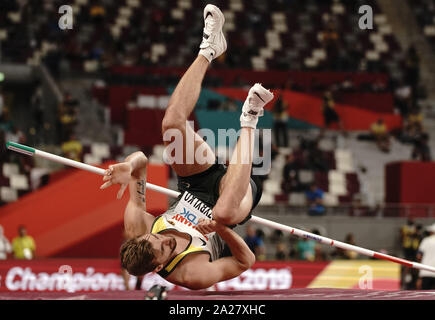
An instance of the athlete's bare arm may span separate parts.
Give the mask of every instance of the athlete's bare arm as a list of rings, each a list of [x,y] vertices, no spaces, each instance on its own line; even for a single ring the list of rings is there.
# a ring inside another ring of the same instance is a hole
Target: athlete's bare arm
[[[219,282],[231,279],[238,276],[252,266],[255,261],[255,256],[241,237],[234,231],[222,224],[217,223],[215,220],[201,220],[198,225],[198,229],[205,234],[215,231],[226,243],[231,250],[232,256],[221,258],[210,263],[205,255],[192,255],[191,259],[186,258],[179,271],[177,278],[182,285],[190,289],[205,289]]]
[[[124,226],[127,237],[131,238],[139,236],[149,232],[151,225],[154,220],[154,216],[146,212],[146,199],[145,201],[147,171],[148,158],[141,152],[134,152],[126,158],[124,162],[109,166],[103,179],[105,182],[101,187],[102,190],[114,184],[120,184],[121,186],[116,198],[120,199],[128,186],[129,188],[130,198],[125,209],[124,216]]]

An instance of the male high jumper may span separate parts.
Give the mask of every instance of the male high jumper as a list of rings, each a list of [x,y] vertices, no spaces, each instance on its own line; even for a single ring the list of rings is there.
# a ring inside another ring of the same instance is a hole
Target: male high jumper
[[[138,276],[154,271],[171,283],[192,289],[205,289],[219,282],[236,277],[251,267],[255,260],[254,255],[240,236],[232,230],[234,226],[245,222],[251,217],[251,213],[260,200],[262,191],[260,186],[251,177],[254,135],[259,116],[263,115],[263,107],[273,99],[273,94],[257,83],[250,89],[240,117],[241,126],[240,135],[228,166],[219,164],[213,151],[201,137],[195,133],[187,121],[199,97],[202,81],[212,60],[224,53],[227,47],[226,41],[222,30],[225,19],[218,7],[208,4],[204,10],[204,23],[203,36],[198,56],[180,80],[170,99],[162,124],[163,135],[169,130],[179,132],[182,136],[183,161],[170,164],[178,177],[178,188],[181,194],[167,212],[157,217],[146,212],[145,190],[148,160],[142,152],[136,152],[128,156],[124,162],[110,166],[104,177],[103,189],[115,184],[121,185],[118,195],[120,199],[128,185],[130,197],[124,213],[124,224],[126,233],[130,239],[123,244],[120,251],[122,265],[130,274]],[[199,149],[207,161],[185,161],[188,156],[187,138],[195,136],[193,155]],[[165,145],[171,143],[165,140]]]

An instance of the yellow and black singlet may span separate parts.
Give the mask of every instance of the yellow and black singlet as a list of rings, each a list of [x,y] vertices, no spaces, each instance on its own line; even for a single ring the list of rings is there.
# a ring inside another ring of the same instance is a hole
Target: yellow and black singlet
[[[196,226],[201,218],[208,219],[212,218],[211,209],[204,203],[196,197],[188,192],[184,192],[180,200],[166,212],[155,219],[151,229],[151,233],[157,234],[172,230],[188,234],[191,240],[185,250],[176,256],[167,263],[158,274],[164,278],[168,276],[187,255],[194,253],[205,252],[210,255],[210,262],[218,259],[223,249],[223,240],[215,233],[211,233],[205,235],[198,231]]]

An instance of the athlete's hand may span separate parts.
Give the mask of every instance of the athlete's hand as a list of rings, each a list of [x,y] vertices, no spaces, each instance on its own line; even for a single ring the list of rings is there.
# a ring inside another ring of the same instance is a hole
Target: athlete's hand
[[[223,228],[227,228],[225,226],[219,223],[214,220],[201,218],[198,223],[197,228],[203,235],[208,234],[213,232],[217,232]]]
[[[118,190],[117,198],[120,199],[125,191],[130,181],[132,172],[133,170],[132,165],[128,162],[123,162],[118,164],[112,165],[107,169],[103,178],[104,184],[100,186],[100,189],[104,189],[114,184],[120,184],[121,186],[119,192]]]

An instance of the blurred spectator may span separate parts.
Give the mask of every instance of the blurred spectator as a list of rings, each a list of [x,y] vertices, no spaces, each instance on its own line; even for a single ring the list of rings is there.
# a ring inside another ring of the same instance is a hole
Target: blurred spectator
[[[286,159],[286,163],[283,168],[283,178],[281,186],[284,193],[289,193],[299,191],[301,190],[301,183],[299,179],[299,173],[298,166],[295,161],[294,157],[292,153],[288,154]]]
[[[428,236],[422,240],[418,250],[418,260],[423,264],[430,266],[435,267],[435,223],[425,229],[428,233]],[[424,290],[435,290],[435,273],[429,271],[421,270],[419,272],[419,278],[417,288]]]
[[[401,288],[407,290],[417,290],[418,273],[419,275],[418,269],[403,267],[402,265]],[[410,237],[411,239],[411,246],[409,250],[409,256],[411,261],[418,261],[418,250],[421,242],[423,238],[423,228],[421,224],[416,225],[414,233],[412,233]]]
[[[321,133],[317,138],[312,141],[309,142],[307,150],[308,152],[306,158],[307,162],[306,164],[309,169],[316,171],[328,171],[328,163],[325,157],[324,153],[319,147],[319,141],[321,138],[323,133]]]
[[[402,81],[396,89],[394,93],[395,106],[397,107],[403,117],[407,116],[411,108],[412,102],[412,88],[408,85]]]
[[[246,235],[244,239],[244,240],[248,246],[255,255],[256,256],[256,260],[260,260],[260,261],[265,259],[265,246],[263,240],[257,233],[257,232],[251,224],[248,224],[246,228]]]
[[[322,37],[323,45],[326,51],[327,55],[327,68],[330,70],[336,70],[337,66],[337,61],[339,54],[339,34],[337,31],[336,22],[331,18],[327,23],[326,27],[323,33],[322,32]]]
[[[2,130],[6,133],[10,131],[14,125],[11,119],[10,118],[10,114],[8,108],[4,108],[1,116],[0,117],[0,130]]]
[[[381,118],[371,125],[370,130],[372,136],[378,147],[382,152],[386,152],[386,153],[390,152],[390,136],[386,125],[383,119]]]
[[[12,252],[12,248],[10,243],[8,239],[4,236],[3,232],[3,228],[0,224],[0,260],[6,260],[9,254]]]
[[[270,236],[270,239],[272,243],[277,243],[282,242],[284,236],[283,231],[275,229]]]
[[[275,103],[273,111],[274,124],[273,127],[275,137],[275,141],[278,147],[288,147],[288,131],[287,127],[288,115],[287,116],[288,105],[283,99],[281,93]]]
[[[25,135],[24,132],[19,129],[14,125],[10,128],[12,129],[6,133],[6,140],[18,143],[24,143],[25,139]]]
[[[326,128],[329,128],[331,124],[336,123],[340,129],[340,130],[344,130],[343,125],[341,120],[338,114],[335,109],[335,102],[332,95],[331,91],[326,91],[323,97],[323,113],[324,121]]]
[[[289,237],[288,246],[288,255],[289,259],[291,259],[295,260],[299,259],[298,254],[297,246],[300,239],[295,237]]]
[[[413,260],[415,257],[415,249],[413,246],[413,238],[414,234],[416,231],[416,226],[414,218],[411,216],[407,218],[407,223],[401,227],[400,231],[400,235],[401,245],[403,255],[406,260]]]
[[[34,157],[24,157],[17,153],[10,153],[8,156],[10,162],[15,163],[19,165],[21,171],[29,175],[31,170],[34,166]],[[10,141],[26,145],[27,143],[27,137],[23,132],[13,125],[11,131],[7,132],[5,137],[6,141]]]
[[[424,131],[423,122],[423,115],[417,106],[411,109],[406,117],[406,122],[402,131],[398,133],[398,139],[403,143],[409,143],[413,144],[418,147],[422,142],[425,143],[424,139],[429,138]]]
[[[410,112],[407,117],[407,131],[412,133],[415,132],[423,131],[423,115],[419,108],[415,107],[410,110]]]
[[[99,24],[104,21],[104,16],[105,18],[106,12],[104,7],[101,3],[101,1],[95,0],[94,0],[89,10],[89,14],[93,22],[98,25]]]
[[[412,152],[411,157],[414,160],[418,160],[426,162],[431,161],[431,151],[429,145],[429,136],[427,133],[423,132],[423,133],[414,139],[414,144]]]
[[[63,102],[60,104],[58,112],[59,112],[59,117],[58,126],[60,126],[59,130],[60,134],[60,142],[65,142],[73,131],[75,126],[77,123],[78,101],[72,97],[69,93],[66,93]]]
[[[400,237],[403,257],[407,260],[414,261],[416,260],[416,256],[419,243],[415,237],[417,230],[414,218],[413,217],[409,217],[406,224],[401,227],[400,232]],[[401,288],[405,289],[409,288],[412,281],[412,274],[410,268],[403,266],[401,268]]]
[[[12,243],[12,247],[14,254],[15,259],[27,259],[29,260],[34,258],[35,254],[36,246],[34,240],[31,236],[27,235],[27,230],[25,226],[21,225],[18,229],[18,236],[13,239]]]
[[[306,191],[306,196],[308,208],[308,214],[311,216],[315,216],[324,215],[326,211],[325,208],[323,204],[323,197],[324,193],[321,189],[317,187],[315,183],[311,183],[309,190]]]
[[[415,106],[417,100],[418,92],[418,88],[420,76],[420,59],[417,52],[415,47],[411,46],[408,50],[405,57],[405,82],[411,86],[412,93],[412,101]]]
[[[298,257],[300,260],[311,261],[311,262],[316,260],[316,246],[317,244],[315,240],[304,238],[302,238],[298,240],[296,247],[297,253],[298,253]],[[312,233],[319,234],[318,230],[313,230]]]
[[[299,240],[297,244],[297,248],[298,256],[300,260],[313,261],[315,260],[315,244],[316,244],[314,240],[304,238]]]
[[[276,260],[281,260],[279,261],[286,260],[287,260],[286,248],[284,243],[283,242],[279,242],[276,246],[275,257]]]
[[[334,258],[339,259],[353,260],[358,258],[358,253],[354,251],[346,250],[340,249],[342,248],[337,248],[333,253]],[[348,233],[343,242],[351,245],[356,245],[356,244],[353,233]]]
[[[69,140],[65,142],[61,145],[63,156],[73,160],[78,161],[80,162],[82,158],[82,154],[83,148],[82,144],[76,137],[74,133],[73,132],[70,136]]]

